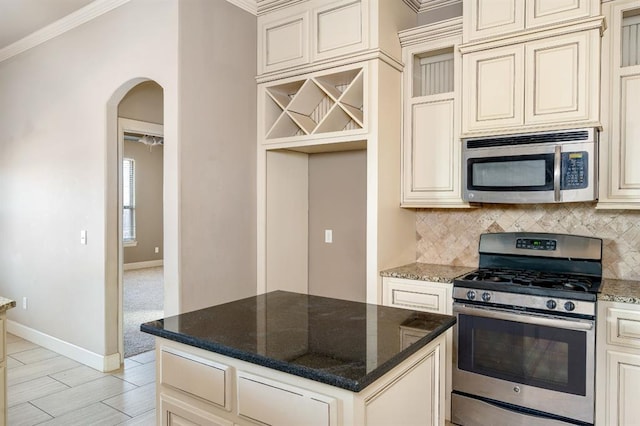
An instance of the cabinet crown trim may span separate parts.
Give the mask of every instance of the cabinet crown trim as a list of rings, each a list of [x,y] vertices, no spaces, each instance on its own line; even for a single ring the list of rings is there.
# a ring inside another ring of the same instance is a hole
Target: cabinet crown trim
[[[412,10],[418,13],[423,12],[432,11],[432,10],[462,3],[462,0],[403,0]]]
[[[604,16],[597,16],[583,19],[568,25],[564,23],[550,26],[537,28],[520,32],[516,34],[513,34],[475,41],[458,46],[462,54],[483,50],[506,46],[550,37],[595,29],[599,29],[601,37],[606,27]]]
[[[433,39],[438,39],[438,40],[452,36],[457,36],[462,34],[462,17],[457,17],[448,20],[413,28],[407,30],[399,31],[398,34],[402,48],[404,47],[429,41]]]

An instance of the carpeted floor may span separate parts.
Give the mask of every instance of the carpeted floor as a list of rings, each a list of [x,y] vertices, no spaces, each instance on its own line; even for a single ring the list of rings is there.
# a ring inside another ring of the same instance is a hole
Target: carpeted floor
[[[153,336],[139,331],[141,323],[163,318],[163,266],[143,269],[124,271],[123,284],[123,302],[124,354],[125,358],[154,349],[155,345]]]

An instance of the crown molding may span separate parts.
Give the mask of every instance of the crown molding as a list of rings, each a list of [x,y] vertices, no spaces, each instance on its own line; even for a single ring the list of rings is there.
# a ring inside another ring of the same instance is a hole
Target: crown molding
[[[254,15],[258,15],[258,7],[257,5],[258,1],[256,0],[225,0],[228,2]]]
[[[96,0],[91,3],[37,31],[0,50],[0,63],[25,51],[35,47],[64,33],[81,25],[106,13],[130,1],[131,0]]]
[[[267,13],[286,7],[290,6],[294,4],[299,3],[306,0],[256,0],[257,6],[257,14],[260,15]]]
[[[444,7],[462,3],[462,0],[403,0],[411,9],[418,13],[422,12],[426,12]]]

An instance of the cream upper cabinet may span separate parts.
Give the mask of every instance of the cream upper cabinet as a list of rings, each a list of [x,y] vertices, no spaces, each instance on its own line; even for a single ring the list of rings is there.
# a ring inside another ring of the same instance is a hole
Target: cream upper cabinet
[[[462,23],[460,17],[443,22],[400,32],[399,36],[403,47],[403,61],[405,65],[403,80],[403,130],[402,197],[401,206],[406,207],[469,207],[461,198],[460,167],[461,156],[459,100],[459,92],[461,85],[461,57],[457,47],[461,42]]]
[[[360,0],[312,0],[303,2],[292,2],[293,5],[271,12],[258,15],[258,75],[269,73],[333,58],[369,48],[369,2]]]
[[[463,55],[463,74],[462,131],[464,135],[490,131],[495,134],[557,127],[600,126],[599,108],[600,44],[601,18],[594,18],[576,25],[538,32],[532,35],[523,35],[480,43],[468,44],[461,47]]]
[[[512,34],[519,31],[534,30],[541,27],[568,22],[598,15],[600,6],[599,0],[472,0],[465,3],[463,14],[465,23],[464,38],[465,43],[476,40]]]
[[[463,56],[463,74],[466,75],[462,108],[463,114],[463,132],[501,127],[511,127],[524,125],[524,45],[514,45],[470,53]]]
[[[600,179],[598,208],[627,209],[640,209],[640,169],[637,164],[640,157],[640,83],[640,4],[635,0],[619,0],[603,4],[603,12],[608,23],[608,27],[603,37],[602,76],[602,111],[603,129],[600,139]]]
[[[640,394],[640,305],[610,302],[598,302],[597,349],[596,359],[597,363],[596,372],[596,424],[604,426],[627,425],[637,424],[640,414],[640,406],[637,399]]]

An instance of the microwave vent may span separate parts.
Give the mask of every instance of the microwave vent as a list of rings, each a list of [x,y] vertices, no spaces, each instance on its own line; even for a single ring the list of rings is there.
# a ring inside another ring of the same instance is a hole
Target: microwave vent
[[[507,136],[503,137],[485,138],[470,139],[466,140],[466,147],[469,149],[513,145],[536,144],[552,143],[576,141],[588,141],[590,138],[589,130],[578,130],[574,131],[541,133]]]

